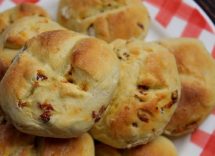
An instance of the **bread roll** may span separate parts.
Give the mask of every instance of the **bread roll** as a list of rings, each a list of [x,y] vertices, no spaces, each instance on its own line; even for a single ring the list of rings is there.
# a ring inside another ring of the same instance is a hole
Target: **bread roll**
[[[47,138],[43,138],[41,142],[40,143],[40,149],[37,151],[39,156],[95,156],[94,147],[94,143],[92,137],[88,134],[86,133],[77,138],[69,139],[59,139]]]
[[[162,136],[159,136],[147,144],[138,146],[133,148],[123,150],[119,150],[109,146],[101,143],[97,143],[95,146],[96,156],[178,156],[177,151],[173,143],[168,139]]]
[[[36,156],[36,152],[33,146],[35,137],[21,133],[15,129],[12,125],[7,122],[8,123],[1,123],[0,126],[0,155],[3,156]]]
[[[20,50],[20,48],[24,45],[27,40],[40,33],[43,32],[50,30],[65,29],[58,24],[52,21],[48,18],[47,17],[31,16],[27,13],[23,15],[23,18],[15,20],[15,22],[5,28],[5,30],[1,33],[0,34],[0,80],[1,80],[11,63],[17,54]],[[20,4],[16,9],[24,7],[24,8],[28,6],[28,4]],[[30,4],[29,3],[29,7],[37,8],[38,7]],[[26,16],[28,17],[24,17],[24,15]],[[13,8],[12,11],[14,11]],[[1,16],[0,19],[1,21]]]
[[[52,30],[65,29],[58,24],[52,21],[48,18],[46,17],[32,16],[28,16],[18,20],[6,28],[4,32],[0,35],[0,46],[1,44],[0,51],[0,78],[1,80],[9,66],[14,58],[20,50],[21,48],[26,42],[28,40],[34,36],[39,35],[37,34],[47,31]]]
[[[178,107],[170,122],[166,128],[165,133],[172,136],[178,136],[189,133],[195,130],[208,115],[212,110],[215,106],[215,62],[209,54],[205,47],[200,41],[196,39],[184,38],[172,39],[162,40],[160,43],[171,51],[174,55],[176,59],[178,69],[182,86],[181,92],[181,96]]]
[[[95,146],[95,156],[122,156],[121,152],[119,150],[114,148],[102,143],[96,143]]]
[[[18,131],[8,122],[4,123],[1,123],[0,126],[1,131],[0,132],[0,155],[3,156],[93,156],[95,155],[94,150],[94,145],[92,137],[88,134],[84,134],[77,138],[69,139],[61,139],[45,138],[41,138],[29,135],[24,134]]]
[[[104,143],[116,148],[130,148],[141,144],[145,144],[157,136],[161,134],[175,111],[180,94],[180,83],[175,60],[172,54],[165,48],[155,43],[145,43],[139,40],[129,41],[129,42],[118,40],[112,43],[112,44],[121,64],[121,70],[119,83],[112,100],[108,106],[101,120],[95,124],[91,132],[94,138]]]
[[[143,5],[140,0],[61,0],[59,5],[58,14],[58,22],[69,29],[102,39],[109,42],[114,40],[118,38],[125,39],[129,39],[135,37],[140,38],[144,38],[148,32],[149,22],[149,15],[147,9]]]
[[[74,32],[63,30],[57,30],[40,34],[27,42],[6,73],[0,84],[0,102],[3,110],[10,119],[15,127],[21,131],[29,134],[48,137],[62,138],[75,137],[81,135],[90,129],[94,123],[98,121],[110,100],[118,82],[119,76],[119,64],[116,56],[108,44],[98,39],[88,37]]]
[[[33,4],[31,3],[23,3],[16,6],[1,13],[0,14],[0,35],[5,29],[5,28],[19,19],[28,16],[36,15],[39,16],[47,17],[49,16],[45,10],[41,7]]]
[[[140,146],[130,149],[123,151],[123,156],[178,156],[177,151],[174,145],[171,141],[166,138],[162,136],[159,136],[151,142],[145,145]]]

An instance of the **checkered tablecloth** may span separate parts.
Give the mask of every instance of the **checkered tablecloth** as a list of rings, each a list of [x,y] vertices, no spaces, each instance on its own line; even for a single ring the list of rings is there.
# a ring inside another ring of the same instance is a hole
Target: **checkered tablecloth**
[[[206,20],[205,15],[201,15],[201,10],[196,6],[192,4],[192,0],[145,0],[144,2],[149,10],[151,18],[154,19],[161,24],[166,32],[172,37],[192,37],[200,39],[204,43],[206,47],[215,59],[215,27]],[[211,114],[201,126],[192,134],[176,140],[174,141],[177,147],[180,156],[215,156],[215,109]],[[28,2],[37,3],[47,9],[51,13],[53,17],[55,17],[58,0],[0,0],[0,12],[12,6],[16,3]]]
[[[204,17],[196,7],[189,5],[188,1],[176,0],[147,0],[143,3],[145,3],[149,9],[151,16],[163,26],[169,35],[170,33],[172,37],[192,37],[200,39],[204,43],[206,47],[215,59],[215,30],[214,26],[210,26],[208,21]],[[180,156],[215,156],[215,109],[211,114],[201,126],[192,134],[184,137],[175,141]]]

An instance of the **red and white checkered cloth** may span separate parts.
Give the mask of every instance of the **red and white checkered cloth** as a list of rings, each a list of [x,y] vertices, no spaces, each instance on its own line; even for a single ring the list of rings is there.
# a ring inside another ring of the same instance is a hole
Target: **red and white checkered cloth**
[[[214,36],[215,31],[214,26],[210,26],[207,21],[197,8],[189,5],[188,1],[176,0],[145,0],[145,4],[148,8],[151,16],[163,26],[169,35],[170,33],[172,37],[192,37],[200,39],[204,43],[206,47],[211,53],[215,59],[215,34]],[[182,138],[175,141],[180,156],[215,156],[215,109],[204,122],[192,135],[186,136]]]
[[[182,1],[184,0],[145,0],[144,2],[148,9],[150,13],[152,19],[154,19],[163,26],[164,34],[169,34],[165,37],[192,37],[200,39],[204,43],[206,47],[211,53],[211,54],[215,59],[215,30],[214,26],[207,21],[204,14],[203,16],[200,12],[200,9],[191,2],[193,0]],[[177,147],[180,156],[215,156],[215,109],[199,128],[192,134],[176,140],[174,141]],[[54,17],[56,13],[57,4],[59,0],[0,0],[0,11],[4,10],[12,6],[16,3],[28,2],[37,3],[42,6],[46,8],[51,14]],[[152,37],[152,39],[156,39],[156,37]],[[156,34],[156,32],[153,33]]]

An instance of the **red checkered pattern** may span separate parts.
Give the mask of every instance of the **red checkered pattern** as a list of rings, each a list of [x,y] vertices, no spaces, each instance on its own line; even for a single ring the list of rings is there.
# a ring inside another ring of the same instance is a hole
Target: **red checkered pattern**
[[[183,37],[188,37],[201,38],[202,33],[205,33],[210,34],[209,42],[213,42],[210,47],[207,48],[212,51],[211,52],[212,55],[215,59],[215,44],[214,42],[215,38],[214,33],[214,29],[211,28],[206,20],[200,13],[197,9],[192,7],[185,2],[187,1],[177,0],[146,0],[143,2],[150,6],[156,8],[157,12],[154,18],[168,31],[168,26],[172,24],[173,20],[173,18],[177,17],[185,23],[183,27],[179,36]],[[189,153],[183,153],[190,156],[215,156],[215,110],[214,110],[208,119],[209,121],[205,123],[196,130],[192,135],[188,137],[189,141],[186,146],[190,147],[192,153],[187,154]],[[196,152],[192,152],[192,148]]]
[[[214,36],[214,29],[211,28],[205,19],[199,12],[198,10],[190,6],[185,2],[184,2],[181,0],[145,0],[145,2],[150,4],[158,8],[159,10],[155,18],[158,22],[166,28],[171,22],[171,21],[173,17],[177,17],[183,20],[187,23],[183,30],[182,34],[181,32],[181,37],[191,37],[198,38],[203,30],[205,30],[213,34]],[[214,45],[212,52],[213,56],[215,55],[215,47]]]
[[[191,6],[187,2],[189,1],[175,0],[145,0],[144,2],[149,8],[150,15],[160,23],[165,29],[168,34],[173,34],[173,37],[191,37],[198,38],[203,41],[207,48],[215,59],[215,38],[214,34],[215,29],[209,26],[207,21],[200,13],[197,9]],[[179,145],[178,151],[181,156],[215,156],[215,109],[211,114],[206,120],[192,135],[186,136],[183,140],[183,146]],[[16,4],[24,2],[38,3],[41,4],[40,2],[44,2],[43,4],[48,4],[56,2],[58,0],[0,0],[0,4],[7,7],[12,7],[16,2]],[[1,10],[1,5],[0,9]]]

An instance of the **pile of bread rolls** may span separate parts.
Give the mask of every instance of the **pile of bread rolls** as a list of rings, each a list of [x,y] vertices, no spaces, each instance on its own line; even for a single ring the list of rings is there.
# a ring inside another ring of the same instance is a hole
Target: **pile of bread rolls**
[[[51,20],[47,12],[39,6],[27,2],[0,13],[0,104],[1,108],[0,113],[1,118],[0,125],[0,156],[130,156],[177,156],[176,150],[171,141],[161,135],[172,136],[180,136],[192,132],[200,125],[215,106],[215,63],[202,43],[196,39],[186,38],[173,38],[150,42],[144,41],[150,26],[150,20],[148,12],[140,0],[60,0],[58,9],[57,22]]]

